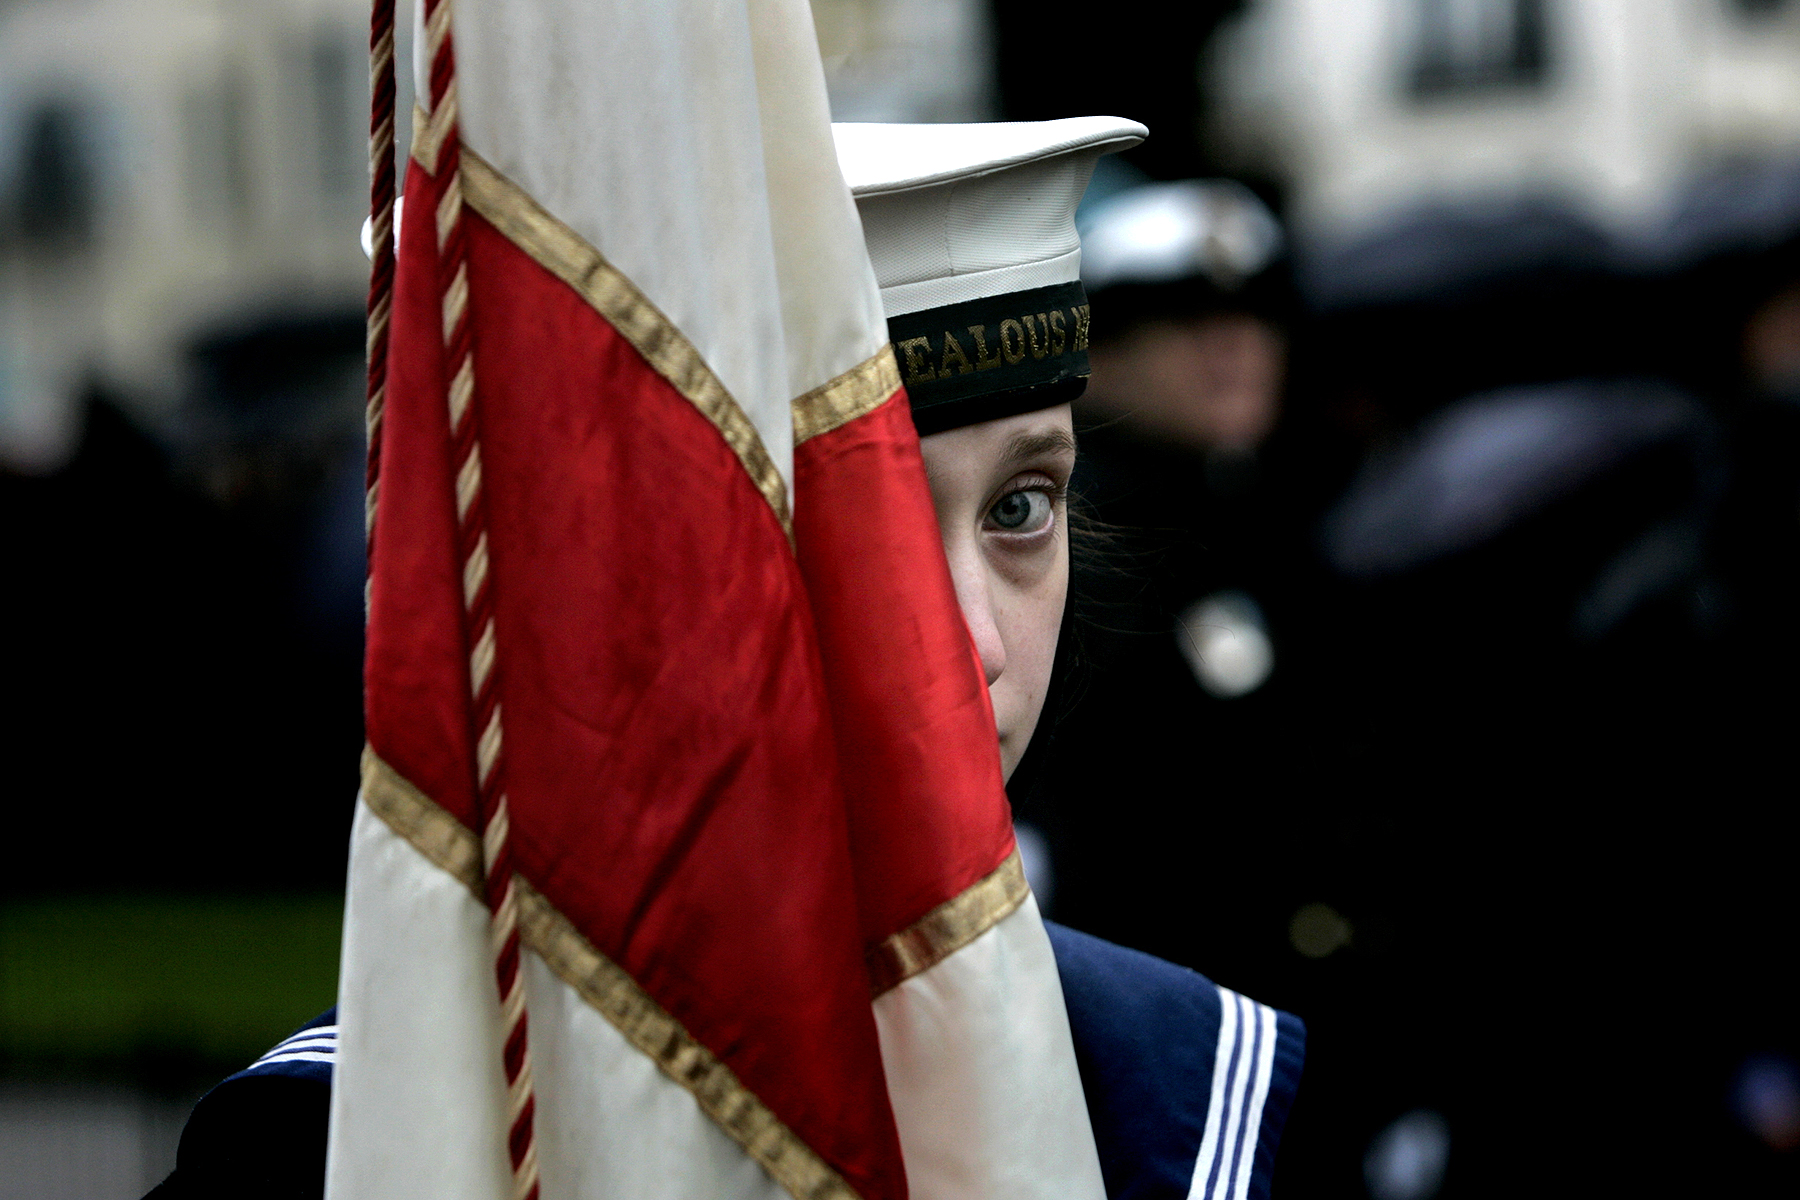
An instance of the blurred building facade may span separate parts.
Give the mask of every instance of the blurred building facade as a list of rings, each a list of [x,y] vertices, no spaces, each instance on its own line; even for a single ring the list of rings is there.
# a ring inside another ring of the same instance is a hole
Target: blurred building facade
[[[120,399],[146,428],[166,432],[195,384],[195,344],[258,326],[358,312],[368,273],[353,234],[366,213],[367,5],[353,0],[11,0],[0,8],[0,461],[41,473],[66,461],[81,433],[80,395],[95,385]],[[816,0],[815,17],[835,113],[844,120],[981,120],[996,114],[990,11],[977,0]],[[402,3],[400,110],[411,108],[409,4]],[[404,155],[411,125],[402,123],[400,153]]]
[[[0,10],[0,379],[0,451],[17,466],[41,470],[67,459],[79,434],[78,397],[93,384],[119,396],[138,419],[159,430],[173,420],[192,373],[187,354],[195,341],[217,331],[274,318],[357,312],[368,274],[353,235],[366,209],[367,13],[355,0],[264,0],[247,4],[195,0],[15,0]]]
[[[811,0],[834,121],[935,122],[995,120],[998,104],[992,21],[988,5],[980,0]]]
[[[1235,17],[1213,46],[1208,72],[1217,101],[1213,130],[1239,168],[1274,177],[1288,190],[1288,217],[1318,257],[1381,233],[1409,213],[1443,207],[1554,215],[1574,227],[1587,227],[1617,255],[1698,254],[1713,247],[1652,245],[1675,234],[1695,182],[1765,164],[1800,170],[1800,6],[1781,0],[1256,0]],[[1326,298],[1337,298],[1330,279],[1314,279]]]

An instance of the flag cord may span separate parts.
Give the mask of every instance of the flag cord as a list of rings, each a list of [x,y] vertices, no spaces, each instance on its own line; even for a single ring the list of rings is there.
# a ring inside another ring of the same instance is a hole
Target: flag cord
[[[373,543],[379,482],[380,440],[388,362],[389,327],[395,268],[393,221],[396,186],[395,141],[396,95],[395,36],[395,0],[373,0],[370,35],[370,72],[371,106],[369,144],[371,249],[371,272],[367,303],[366,345],[367,375],[365,422],[367,445],[365,489],[365,532],[369,562],[373,562]]]
[[[438,280],[457,519],[457,542],[465,619],[486,900],[490,911],[490,943],[500,1004],[502,1060],[508,1092],[505,1138],[512,1170],[512,1200],[539,1200],[539,1175],[535,1135],[535,1105],[522,970],[522,949],[503,760],[501,711],[498,697],[493,587],[488,568],[487,518],[475,405],[468,272],[450,0],[424,0],[424,26],[430,63],[429,110],[432,125],[444,131],[434,174],[440,186],[434,218],[438,249]],[[369,455],[367,505],[371,554],[379,485],[380,441],[394,263],[393,237],[395,92],[393,50],[394,0],[372,0],[371,208],[374,261],[369,304]]]

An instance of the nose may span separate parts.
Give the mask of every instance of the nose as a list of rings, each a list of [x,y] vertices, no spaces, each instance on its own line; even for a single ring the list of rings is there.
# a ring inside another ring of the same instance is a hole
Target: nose
[[[994,610],[989,578],[978,548],[972,545],[958,546],[945,545],[956,595],[984,672],[986,684],[990,687],[1001,677],[1006,664],[1006,653]]]

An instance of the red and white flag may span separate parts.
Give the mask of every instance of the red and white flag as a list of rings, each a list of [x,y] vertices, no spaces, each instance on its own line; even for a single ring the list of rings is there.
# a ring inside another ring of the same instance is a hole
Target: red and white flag
[[[421,5],[413,145],[379,421],[366,689],[368,743],[351,855],[327,1187],[331,1197],[553,1197],[1091,1197],[1104,1194],[1053,960],[1013,846],[987,695],[944,565],[929,494],[853,204],[836,165],[818,53],[805,1],[661,0],[441,0]]]

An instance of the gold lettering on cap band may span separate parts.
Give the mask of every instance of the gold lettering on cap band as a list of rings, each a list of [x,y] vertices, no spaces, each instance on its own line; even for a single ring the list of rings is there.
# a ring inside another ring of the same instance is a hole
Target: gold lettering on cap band
[[[1025,332],[1020,320],[1009,318],[1002,321],[1000,328],[1000,347],[1002,355],[1008,364],[1016,364],[1023,360],[1026,351],[1025,344]]]
[[[918,428],[948,428],[941,422],[955,420],[951,406],[973,421],[972,413],[1002,410],[1013,401],[984,399],[1028,392],[1042,399],[1052,393],[1043,389],[1062,388],[1057,394],[1074,395],[1088,375],[1088,310],[1079,280],[985,297],[892,317],[887,326]],[[927,409],[936,415],[922,418]]]
[[[968,374],[974,369],[967,355],[952,333],[944,331],[945,347],[943,358],[938,371],[940,377],[949,375],[952,362],[956,363],[958,374]]]
[[[990,358],[985,337],[987,325],[972,325],[967,328],[974,339],[976,347],[976,370],[985,371],[999,367],[1002,363],[1002,356],[997,348]]]
[[[905,383],[909,386],[919,382],[929,381],[937,378],[938,373],[928,363],[925,356],[930,353],[930,337],[921,336],[908,339],[898,344],[897,348],[902,356],[905,369]]]

